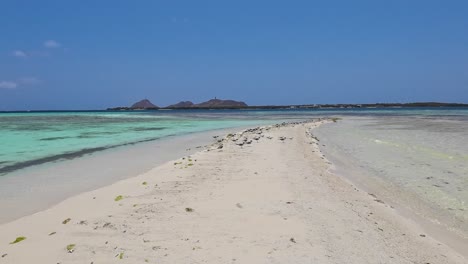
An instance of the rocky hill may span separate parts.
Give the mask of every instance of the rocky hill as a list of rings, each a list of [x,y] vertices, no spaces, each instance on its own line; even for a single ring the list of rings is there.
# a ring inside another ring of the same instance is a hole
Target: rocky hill
[[[223,108],[227,109],[234,108],[234,109],[241,108],[245,108],[249,106],[242,101],[228,100],[223,100],[215,98],[202,103],[196,104],[190,101],[182,101],[176,104],[170,105],[163,108],[166,109],[203,109],[214,108],[223,109]],[[155,109],[159,109],[161,108],[151,103],[148,99],[144,99],[135,103],[130,107],[121,107],[107,108],[107,110],[115,111],[128,110],[136,110],[149,109],[147,110]]]
[[[179,102],[179,103],[167,106],[166,108],[187,108],[194,107],[194,103],[190,101],[183,101]]]
[[[144,99],[140,101],[133,104],[130,108],[133,109],[152,109],[159,108],[159,107],[150,102],[148,99]]]
[[[241,101],[227,100],[215,99],[211,99],[211,100],[198,104],[194,105],[197,107],[206,108],[229,108],[236,107],[234,108],[241,107],[247,107],[247,105],[246,103]]]
[[[216,98],[197,104],[193,104],[192,102],[188,101],[184,101],[165,107],[168,108],[240,108],[247,107],[248,105],[242,101],[226,100],[216,99]]]

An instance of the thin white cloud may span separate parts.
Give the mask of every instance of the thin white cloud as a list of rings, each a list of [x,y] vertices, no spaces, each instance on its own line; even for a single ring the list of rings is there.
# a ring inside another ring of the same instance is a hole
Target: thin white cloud
[[[15,81],[0,81],[0,89],[15,89],[20,87],[37,85],[38,84],[42,83],[42,80],[39,79],[34,77],[23,77],[21,78],[20,78]]]
[[[42,81],[40,79],[33,77],[23,77],[18,80],[18,83],[25,85],[33,85],[40,84]]]
[[[14,82],[8,81],[0,81],[0,89],[13,89],[17,88],[18,84]]]
[[[30,57],[49,57],[51,54],[49,52],[45,51],[32,51],[29,53]]]
[[[43,43],[44,47],[49,48],[57,48],[61,47],[61,44],[54,40],[48,40]]]
[[[23,58],[46,57],[50,56],[50,50],[45,50],[45,49],[37,51],[31,50],[33,51],[26,51],[18,49],[17,50],[13,50],[10,55],[19,58]],[[44,47],[48,49],[54,49],[61,48],[62,44],[54,40],[47,40],[43,42],[43,47]],[[66,53],[69,49],[67,48],[63,48],[63,49]]]
[[[14,50],[12,53],[13,56],[20,58],[26,58],[28,57],[27,53],[21,50]]]
[[[185,18],[173,17],[171,19],[172,24],[173,23],[187,23],[189,22],[189,18],[183,17]]]

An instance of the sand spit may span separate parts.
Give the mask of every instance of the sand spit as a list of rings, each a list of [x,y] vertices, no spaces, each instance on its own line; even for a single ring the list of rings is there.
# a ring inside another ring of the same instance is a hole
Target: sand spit
[[[313,135],[313,128],[332,120],[320,120],[301,123],[291,123],[250,129],[221,138],[203,151],[159,166],[144,174],[106,187],[71,198],[47,210],[0,226],[0,263],[91,263],[95,264],[104,263],[467,263],[467,260],[448,247],[425,234],[417,224],[402,217],[377,197],[361,191],[346,181],[328,171],[330,164],[320,152],[317,139]]]

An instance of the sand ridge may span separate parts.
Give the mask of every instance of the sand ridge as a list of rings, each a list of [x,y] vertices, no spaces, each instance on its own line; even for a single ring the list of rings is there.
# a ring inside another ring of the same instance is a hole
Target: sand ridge
[[[466,263],[465,259],[454,251],[425,234],[418,225],[402,217],[377,197],[361,191],[345,180],[329,172],[330,164],[320,151],[318,139],[313,136],[313,129],[321,124],[333,120],[323,119],[314,121],[282,124],[249,129],[220,138],[204,150],[193,155],[169,162],[146,173],[97,190],[75,196],[45,211],[0,226],[0,263],[260,263]],[[8,244],[21,235],[27,239],[15,244]]]

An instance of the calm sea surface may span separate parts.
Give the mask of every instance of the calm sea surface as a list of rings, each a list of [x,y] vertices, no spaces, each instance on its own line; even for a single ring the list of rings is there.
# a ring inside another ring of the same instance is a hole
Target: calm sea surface
[[[300,110],[250,111],[228,110],[167,111],[135,112],[67,112],[0,113],[0,176],[19,169],[62,159],[67,159],[113,147],[128,144],[159,139],[164,137],[217,129],[236,127],[276,122],[286,120],[305,119],[320,116],[336,115],[379,116],[409,115],[430,116],[438,115],[443,116],[468,116],[468,111],[463,109],[386,109],[382,110],[374,109],[344,110]]]
[[[215,116],[171,114],[167,111],[152,112],[67,112],[45,113],[0,113],[0,175],[8,173],[22,168],[62,159],[69,159],[85,154],[123,145],[159,139],[170,136],[217,129],[248,125],[258,123],[257,120],[233,118],[220,118]]]
[[[348,116],[337,122],[325,125],[313,133],[321,139],[321,147],[327,156],[334,164],[338,173],[347,177],[371,193],[408,213],[426,221],[444,233],[451,232],[468,242],[468,116],[464,113],[459,112],[452,115],[446,112],[427,115],[401,115],[383,116],[379,115],[365,116]]]

